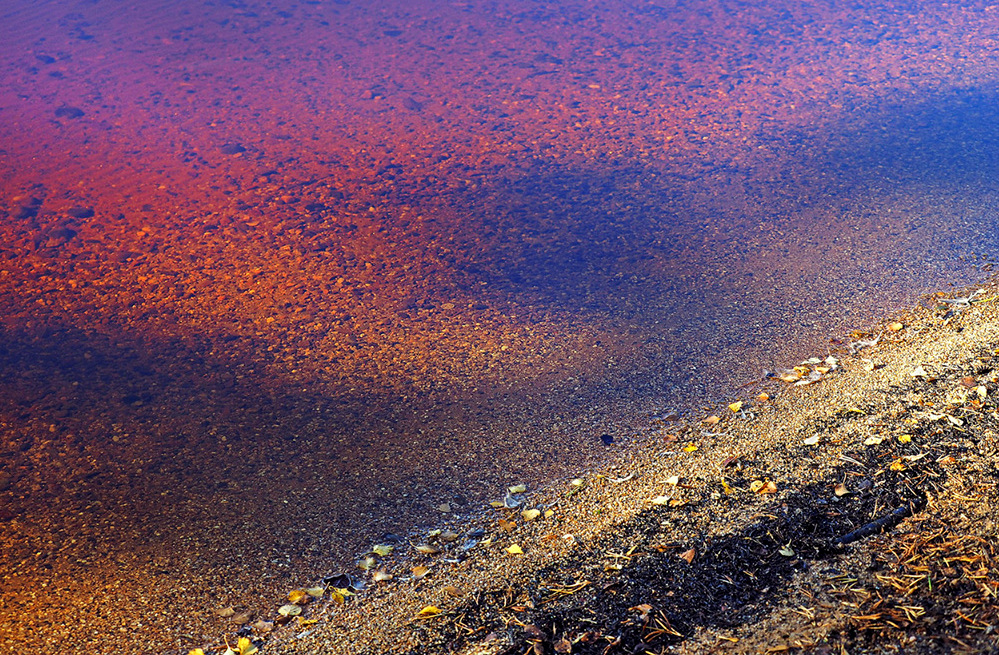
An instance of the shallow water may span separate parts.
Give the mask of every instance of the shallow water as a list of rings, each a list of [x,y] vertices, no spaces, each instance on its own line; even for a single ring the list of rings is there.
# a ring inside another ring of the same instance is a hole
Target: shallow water
[[[960,9],[929,3],[857,3],[846,13],[835,4],[704,2],[334,2],[130,3],[9,0],[0,11],[0,149],[2,346],[0,516],[7,544],[2,610],[42,618],[8,628],[0,643],[31,644],[58,636],[75,618],[105,616],[83,643],[102,644],[117,620],[138,640],[153,632],[179,649],[219,631],[201,609],[234,603],[263,606],[283,590],[344,564],[376,536],[454,517],[437,506],[468,513],[515,481],[537,485],[600,463],[609,451],[599,436],[612,434],[616,448],[654,436],[650,414],[726,400],[764,371],[828,350],[830,340],[934,291],[972,282],[996,252],[998,123],[992,10],[983,3]],[[140,629],[91,599],[150,576],[171,590]],[[35,596],[41,578],[60,593]]]

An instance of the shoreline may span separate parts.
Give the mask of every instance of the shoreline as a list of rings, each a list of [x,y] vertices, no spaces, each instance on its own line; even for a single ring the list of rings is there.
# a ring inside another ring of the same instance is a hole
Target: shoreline
[[[513,494],[507,508],[486,508],[470,519],[448,521],[409,545],[429,547],[424,555],[399,542],[387,556],[374,556],[371,568],[394,577],[378,583],[360,569],[346,572],[355,580],[367,579],[367,588],[341,605],[324,596],[303,606],[301,615],[284,623],[278,614],[260,619],[277,623],[260,647],[263,653],[319,653],[332,642],[348,653],[389,652],[515,652],[508,649],[538,643],[543,652],[591,652],[584,633],[553,629],[585,607],[583,588],[596,588],[596,576],[610,582],[628,580],[630,564],[672,557],[670,567],[682,560],[691,571],[710,558],[712,540],[747,529],[749,518],[775,506],[806,507],[825,492],[822,505],[858,499],[850,524],[885,516],[885,508],[865,490],[828,495],[831,477],[859,446],[859,452],[915,447],[915,437],[902,444],[897,438],[867,445],[840,443],[810,423],[831,421],[832,407],[850,404],[867,422],[889,410],[854,406],[874,402],[889,386],[909,393],[927,382],[911,375],[921,361],[936,360],[939,376],[972,353],[975,341],[999,334],[999,317],[992,301],[999,284],[994,276],[975,287],[987,289],[985,301],[949,313],[920,306],[897,312],[882,324],[900,321],[904,327],[854,356],[841,353],[840,368],[799,389],[792,383],[762,380],[760,386],[779,389],[766,400],[745,398],[738,414],[722,401],[704,416],[719,415],[718,422],[661,423],[655,434],[617,454],[615,462],[578,478],[580,485],[558,479],[528,495]],[[665,643],[671,652],[701,652],[723,643],[734,652],[778,646],[744,625],[708,643],[709,626],[689,622]],[[838,551],[776,557],[796,563],[778,579],[799,588],[816,567],[872,555],[871,545],[889,537],[867,535]],[[788,613],[782,589],[767,589],[774,599],[754,598],[739,609],[763,620]],[[522,593],[518,611],[505,618],[496,603],[487,611],[488,598],[506,588]],[[887,530],[893,535],[931,518],[943,501],[931,499],[928,507]],[[652,601],[622,608],[596,594],[588,602],[601,603],[617,623],[635,607],[656,606]],[[582,605],[546,613],[543,607],[567,605],[566,601],[540,603],[541,589],[562,589],[556,594]],[[610,558],[596,552],[628,532],[639,550],[606,548]],[[917,453],[894,458],[901,471],[918,470],[920,459]],[[545,588],[542,576],[569,576],[575,569],[588,574]],[[994,402],[999,389],[991,379],[983,382],[985,407]],[[672,534],[654,556],[642,551],[664,534]],[[834,630],[800,648],[827,648]],[[874,430],[897,432],[904,426],[897,417]],[[800,435],[810,430],[820,440],[804,446]],[[534,627],[496,631],[497,622]],[[469,615],[478,612],[483,626],[468,626]],[[851,421],[849,408],[832,433]],[[896,497],[896,512],[913,498]],[[862,425],[849,428],[862,435],[874,429]],[[830,534],[802,548],[830,542]],[[995,432],[982,437],[992,444]]]

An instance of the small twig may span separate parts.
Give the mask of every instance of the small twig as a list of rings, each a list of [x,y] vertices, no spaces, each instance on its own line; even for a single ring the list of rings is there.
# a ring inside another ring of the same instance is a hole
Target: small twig
[[[869,339],[853,341],[848,344],[848,347],[851,354],[855,355],[861,348],[877,346],[884,333],[882,333],[873,339]]]
[[[984,289],[979,289],[965,297],[955,298],[941,298],[940,301],[954,306],[960,308],[970,307],[978,295],[984,292]]]
[[[857,541],[885,529],[890,529],[906,518],[925,508],[926,498],[921,498],[917,501],[909,503],[894,510],[888,514],[868,523],[845,535],[836,539],[832,543],[836,546],[843,546]]]

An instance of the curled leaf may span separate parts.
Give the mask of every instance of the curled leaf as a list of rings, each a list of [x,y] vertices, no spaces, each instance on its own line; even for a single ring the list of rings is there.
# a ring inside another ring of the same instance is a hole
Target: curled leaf
[[[434,606],[426,606],[418,612],[417,616],[420,618],[428,618],[436,616],[441,614],[441,610]]]

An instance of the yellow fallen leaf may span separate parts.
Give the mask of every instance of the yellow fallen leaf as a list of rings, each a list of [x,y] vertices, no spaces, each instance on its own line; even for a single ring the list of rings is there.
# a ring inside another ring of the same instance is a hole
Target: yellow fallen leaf
[[[525,553],[520,546],[516,544],[513,544],[505,550],[510,554],[517,555],[521,555]]]
[[[690,443],[684,447],[683,450],[688,453],[690,453],[694,452],[698,450],[698,446],[692,443]]]
[[[519,484],[514,486],[510,486],[508,490],[510,494],[517,494],[526,492],[526,486],[522,484]]]
[[[889,468],[893,471],[902,471],[906,469],[905,465],[901,459],[897,459],[892,462]]]
[[[377,563],[376,559],[370,556],[362,558],[357,565],[360,569],[367,571],[374,567]]]
[[[188,655],[205,655],[204,650],[200,648],[196,648],[189,651]]]
[[[441,610],[434,606],[426,606],[418,612],[417,616],[420,618],[428,618],[436,616],[441,614]]]
[[[755,493],[764,487],[764,482],[760,480],[753,480],[750,485],[750,491]]]
[[[767,481],[764,485],[762,489],[758,490],[760,494],[773,494],[777,492],[777,488],[776,484],[772,481]]]
[[[418,545],[414,547],[416,551],[420,552],[422,554],[430,555],[439,554],[441,551],[441,549],[432,545],[424,544],[422,545]]]
[[[670,499],[668,503],[670,507],[679,507],[687,504],[687,500],[674,499]]]
[[[903,444],[912,442],[912,436],[908,434],[900,434],[902,435],[898,435],[898,441]]]
[[[720,417],[713,415],[705,418],[702,422],[707,425],[714,425],[720,422]]]
[[[761,402],[765,402],[769,400],[770,398],[769,394],[765,393],[761,393],[757,396],[757,400]]]
[[[903,323],[897,322],[892,322],[887,326],[889,331],[896,332],[901,331],[904,327]]]
[[[509,532],[513,531],[516,527],[515,521],[508,520],[504,519],[498,519],[498,527],[505,532]]]
[[[529,510],[524,510],[521,514],[525,521],[533,521],[541,515],[541,511],[537,509],[527,509]]]
[[[294,604],[301,605],[310,601],[311,597],[305,590],[299,589],[291,591],[288,595],[289,601]]]
[[[813,446],[818,444],[821,438],[817,435],[812,436],[803,440],[804,445]]]
[[[724,493],[728,495],[734,493],[735,489],[730,486],[727,482],[726,480],[722,479],[722,484]]]
[[[866,439],[863,443],[867,446],[876,445],[882,443],[884,437],[878,436],[871,436]]]
[[[505,507],[504,503],[499,501],[492,501],[489,503],[491,507],[496,508],[501,508]]]
[[[237,650],[240,655],[254,655],[259,652],[258,647],[253,644],[248,637],[240,637],[237,644]]]
[[[728,409],[733,412],[739,412],[742,408],[744,404],[743,401],[737,401],[728,405]]]
[[[394,551],[394,547],[390,545],[379,544],[372,547],[372,552],[380,556],[386,556],[390,555]]]
[[[549,509],[544,511],[544,516],[545,518],[549,518],[553,517],[555,513],[553,510]]]
[[[279,615],[286,617],[292,617],[300,615],[302,613],[302,609],[300,606],[293,604],[288,604],[281,606],[278,610]]]
[[[670,498],[666,496],[657,496],[650,501],[656,505],[665,505],[669,502]]]
[[[372,579],[376,582],[383,582],[391,580],[393,578],[392,574],[391,574],[384,570],[379,570],[372,575]]]
[[[850,493],[846,485],[842,483],[840,483],[835,486],[834,492],[837,497],[841,497],[849,493]]]
[[[426,576],[429,571],[429,568],[424,566],[417,566],[412,568],[411,572],[415,580],[419,580]]]
[[[670,476],[670,477],[666,479],[666,484],[673,486],[677,486],[679,483],[679,477],[677,476]]]

